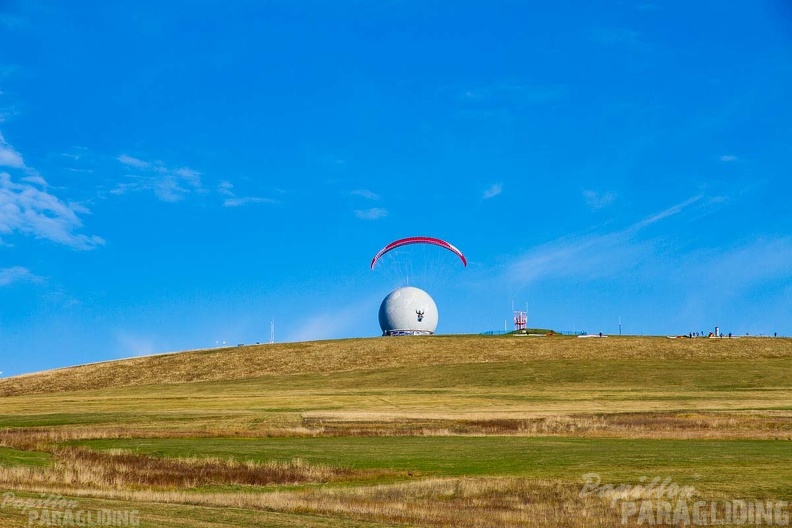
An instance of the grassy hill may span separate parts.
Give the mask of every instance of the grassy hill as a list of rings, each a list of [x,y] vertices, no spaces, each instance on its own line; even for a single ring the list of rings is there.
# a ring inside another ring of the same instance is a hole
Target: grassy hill
[[[97,363],[0,380],[0,486],[19,495],[58,492],[91,507],[140,510],[140,526],[367,526],[411,525],[426,526],[620,526],[619,513],[605,497],[579,497],[581,475],[596,471],[605,482],[637,484],[642,476],[672,478],[677,484],[695,486],[699,498],[792,498],[792,340],[759,338],[716,339],[517,337],[507,335],[359,339],[212,349]],[[28,519],[7,508],[0,508],[1,526],[27,525]]]
[[[747,339],[686,339],[674,340],[658,337],[617,337],[584,340],[563,336],[539,338],[506,336],[437,336],[406,339],[357,339],[220,348],[133,358],[54,370],[10,378],[0,379],[0,396],[96,389],[153,384],[170,384],[204,381],[232,381],[272,375],[331,373],[411,366],[426,366],[517,361],[568,360],[706,360],[792,358],[792,340],[759,338]]]

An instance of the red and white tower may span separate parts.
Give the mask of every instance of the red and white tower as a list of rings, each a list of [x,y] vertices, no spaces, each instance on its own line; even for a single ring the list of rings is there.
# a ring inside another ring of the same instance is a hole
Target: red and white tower
[[[524,331],[527,326],[527,311],[514,311],[514,327],[515,331]]]

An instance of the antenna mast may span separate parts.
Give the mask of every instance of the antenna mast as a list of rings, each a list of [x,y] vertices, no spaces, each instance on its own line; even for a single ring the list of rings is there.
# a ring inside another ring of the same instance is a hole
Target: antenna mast
[[[270,330],[270,335],[269,344],[274,344],[275,340],[275,327],[274,316],[271,321]]]
[[[512,301],[512,306],[514,326],[514,332],[524,333],[526,332],[527,324],[527,301],[526,304],[526,311],[518,310],[514,310],[514,301]]]
[[[524,333],[526,331],[527,323],[527,312],[521,311],[522,310],[517,310],[513,312],[514,316],[514,327],[515,331]]]

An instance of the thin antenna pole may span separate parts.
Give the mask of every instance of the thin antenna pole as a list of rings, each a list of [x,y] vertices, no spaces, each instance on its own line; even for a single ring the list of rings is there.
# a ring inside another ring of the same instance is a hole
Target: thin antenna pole
[[[622,333],[622,327],[621,316],[619,316],[619,334],[621,337]]]

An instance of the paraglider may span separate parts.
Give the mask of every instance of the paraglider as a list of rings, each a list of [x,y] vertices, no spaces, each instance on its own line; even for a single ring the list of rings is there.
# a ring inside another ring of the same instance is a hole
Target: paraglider
[[[407,245],[414,244],[426,244],[435,245],[447,249],[459,257],[465,267],[467,266],[467,260],[460,250],[446,241],[437,238],[427,237],[407,237],[392,242],[386,246],[375,255],[371,262],[370,269],[374,269],[375,265],[380,258],[391,250]]]
[[[434,335],[439,317],[437,306],[431,296],[424,290],[408,285],[399,287],[386,296],[379,308],[379,322],[384,336],[423,335]],[[467,264],[466,256],[457,248],[444,240],[431,237],[408,237],[391,242],[379,251],[371,261],[370,267],[373,271],[375,266],[382,257],[395,249],[410,245],[425,245],[418,249],[419,253],[428,250],[429,255],[415,259],[425,265],[425,272],[434,271],[435,278],[442,267],[449,265],[455,268],[458,266],[458,258],[466,268]],[[400,260],[409,267],[410,274],[413,270],[413,256],[408,254],[406,259],[400,259],[399,251],[395,251],[378,267],[378,271],[400,271],[401,266],[393,266]],[[409,274],[403,277],[409,285]],[[448,278],[448,273],[443,273],[439,275]],[[454,255],[448,254],[446,250]]]

